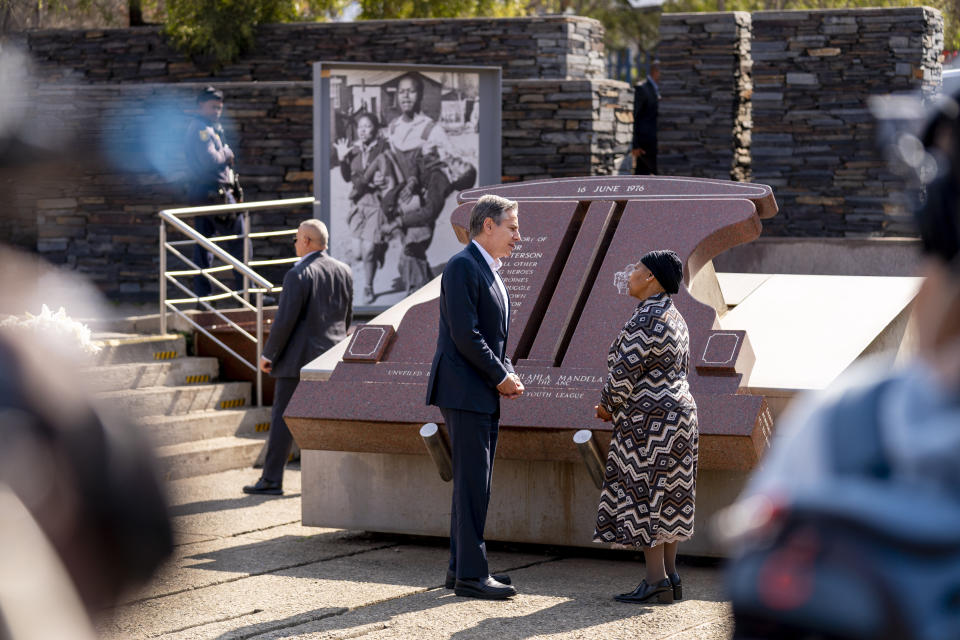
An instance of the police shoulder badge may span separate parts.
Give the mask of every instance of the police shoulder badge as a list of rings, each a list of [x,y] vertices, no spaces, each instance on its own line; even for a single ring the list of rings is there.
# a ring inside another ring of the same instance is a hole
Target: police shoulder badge
[[[206,129],[202,129],[199,131],[200,139],[205,142],[209,139],[210,136]]]

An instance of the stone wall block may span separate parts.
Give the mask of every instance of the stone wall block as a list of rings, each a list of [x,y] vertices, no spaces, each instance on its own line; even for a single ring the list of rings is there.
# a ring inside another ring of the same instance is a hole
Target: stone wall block
[[[751,115],[750,97],[753,91],[751,76],[751,15],[745,12],[727,13],[664,14],[661,19],[661,67],[658,166],[663,175],[685,175],[726,179],[748,179],[750,173],[749,150]],[[784,42],[763,43],[762,48],[776,55],[785,48]]]
[[[296,23],[258,26],[254,48],[238,60],[217,70],[193,62],[169,46],[159,27],[147,27],[90,31],[35,30],[22,37],[35,60],[37,73],[47,80],[81,79],[96,83],[193,82],[205,80],[216,82],[247,81],[310,81],[313,60],[348,60],[358,62],[382,62],[493,66],[502,66],[505,78],[559,77],[604,79],[603,26],[593,19],[576,16],[547,16],[530,18],[433,19],[410,21],[393,20],[352,22]]]
[[[937,12],[920,7],[786,12],[758,12],[753,14],[754,51],[753,74],[757,91],[753,95],[752,168],[754,181],[775,185],[781,213],[765,223],[765,235],[883,235],[901,233],[903,228],[883,206],[894,198],[898,181],[888,174],[875,149],[874,121],[866,106],[869,96],[893,92],[930,91],[940,79],[940,66],[932,46],[942,46],[942,20]],[[787,42],[792,56],[776,56],[774,43]]]

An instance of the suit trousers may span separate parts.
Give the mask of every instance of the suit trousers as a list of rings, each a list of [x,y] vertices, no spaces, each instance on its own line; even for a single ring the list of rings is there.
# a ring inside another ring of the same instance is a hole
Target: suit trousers
[[[299,379],[290,377],[276,377],[275,381],[274,402],[271,414],[271,424],[268,437],[267,449],[261,477],[267,480],[275,482],[282,482],[284,467],[290,455],[293,439],[283,417],[284,412],[297,386]]]
[[[645,154],[637,157],[635,161],[634,172],[635,175],[656,175],[658,170],[657,167],[657,151],[655,146],[652,150],[646,150]]]
[[[241,214],[232,214],[224,220],[216,220],[217,216],[199,216],[195,218],[194,223],[195,229],[206,237],[212,237],[224,235],[242,235],[244,218]],[[214,263],[213,254],[199,245],[194,245],[193,260],[200,269],[209,269]],[[242,238],[219,243],[226,251],[242,262],[244,257]],[[197,296],[206,296],[211,294],[212,286],[209,280],[201,273],[194,277],[194,291]],[[239,290],[243,288],[243,277],[240,272],[233,270],[233,283],[234,289]],[[212,274],[223,281],[223,273]],[[215,202],[207,204],[223,204],[223,202]],[[218,287],[216,293],[223,293]]]
[[[451,441],[453,472],[453,490],[451,512],[450,545],[450,569],[460,579],[486,578],[489,574],[485,543],[483,536],[491,492],[492,473],[498,435],[499,409],[493,414],[445,408],[441,409]]]

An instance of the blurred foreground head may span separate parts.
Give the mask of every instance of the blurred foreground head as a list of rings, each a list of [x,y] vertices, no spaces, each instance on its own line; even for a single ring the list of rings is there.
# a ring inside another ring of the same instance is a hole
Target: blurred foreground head
[[[58,556],[88,612],[93,613],[116,603],[122,593],[147,579],[172,550],[172,530],[151,449],[134,425],[123,417],[104,415],[95,411],[82,383],[85,374],[71,355],[39,335],[31,336],[0,326],[0,492],[25,507]],[[25,75],[16,70],[26,67],[23,57],[7,49],[0,51],[0,200],[14,205],[0,208],[0,216],[10,215],[17,205],[16,190],[29,187],[31,179],[51,178],[50,172],[71,162],[82,162],[74,149],[58,148],[33,136],[21,103],[27,91]],[[83,296],[90,310],[91,287],[72,274],[62,274],[34,255],[0,246],[0,273],[5,274],[0,299],[0,318],[38,312],[39,301],[55,307],[64,291],[73,290],[79,307]],[[13,619],[3,596],[30,582],[32,574],[12,576],[0,571],[4,584],[0,584],[0,637],[4,637],[4,621]],[[52,590],[45,595],[51,600],[37,603],[38,616],[58,606]],[[2,509],[10,500],[0,503],[0,524],[7,525],[14,516]],[[10,529],[0,526],[0,534]]]
[[[901,154],[907,156],[922,193],[914,211],[917,227],[926,259],[923,274],[926,278],[916,301],[917,336],[921,353],[943,377],[947,387],[960,392],[960,95],[942,98],[935,104],[935,109],[919,139],[904,144],[917,150],[913,153]]]

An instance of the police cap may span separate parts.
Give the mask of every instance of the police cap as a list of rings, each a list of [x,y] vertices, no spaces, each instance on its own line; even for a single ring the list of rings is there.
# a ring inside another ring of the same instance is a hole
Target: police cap
[[[223,101],[224,97],[223,92],[212,86],[208,86],[201,90],[197,97],[197,104],[213,100],[218,100]]]

